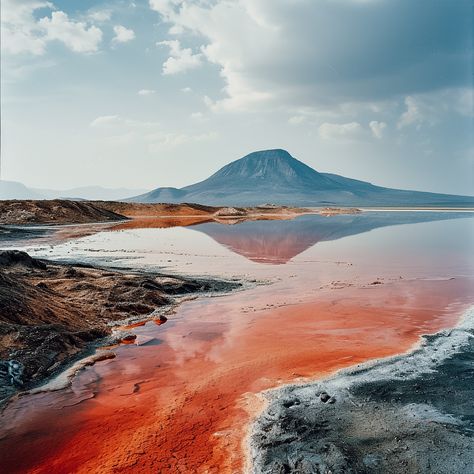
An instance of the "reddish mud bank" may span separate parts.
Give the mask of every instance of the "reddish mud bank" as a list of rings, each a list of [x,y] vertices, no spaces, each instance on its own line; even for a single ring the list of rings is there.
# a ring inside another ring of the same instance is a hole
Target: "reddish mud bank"
[[[185,226],[204,222],[208,219],[228,223],[238,222],[245,219],[256,220],[267,220],[290,219],[302,214],[307,214],[316,212],[305,208],[282,206],[236,207],[207,206],[193,203],[170,204],[166,203],[131,203],[112,201],[76,201],[56,199],[54,200],[8,200],[0,201],[0,225],[37,225],[80,224],[116,221],[125,221],[129,219],[136,219],[145,223],[144,227],[150,227],[159,228],[164,227]],[[351,214],[358,210],[349,209],[327,208],[321,211],[322,215]],[[158,225],[150,225],[145,222],[147,218],[163,219]],[[125,228],[138,228],[139,224],[135,224]]]
[[[109,230],[114,231],[136,229],[155,229],[175,227],[187,227],[212,222],[227,225],[232,225],[248,221],[289,220],[295,218],[298,214],[294,213],[268,214],[244,214],[238,218],[229,217],[225,216],[223,217],[218,214],[211,215],[189,216],[167,216],[133,217],[129,220],[113,225]]]
[[[152,322],[132,330],[137,336],[135,343],[116,348],[116,359],[99,363],[82,371],[68,390],[26,396],[11,403],[4,412],[0,444],[0,464],[6,472],[58,473],[161,472],[242,472],[245,455],[241,445],[252,414],[260,407],[256,393],[283,383],[321,376],[354,364],[407,351],[416,343],[421,335],[453,326],[470,301],[471,281],[449,280],[399,282],[362,289],[348,288],[320,293],[317,302],[285,306],[253,312],[244,312],[243,304],[271,302],[272,287],[254,289],[239,295],[193,301],[182,305],[175,316],[161,327]]]
[[[207,216],[191,216],[187,217],[173,216],[171,217],[163,217],[159,218],[155,217],[136,217],[130,220],[113,226],[110,230],[115,231],[119,230],[140,229],[154,229],[176,227],[185,227],[213,221],[212,219]]]

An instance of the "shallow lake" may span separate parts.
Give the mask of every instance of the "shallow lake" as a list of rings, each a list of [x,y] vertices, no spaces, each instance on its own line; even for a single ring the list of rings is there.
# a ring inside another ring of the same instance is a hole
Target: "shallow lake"
[[[253,417],[262,406],[261,392],[283,384],[321,377],[348,366],[410,350],[422,335],[455,325],[462,313],[473,303],[473,268],[474,218],[469,212],[372,212],[335,216],[304,215],[294,219],[223,223],[205,222],[169,227],[161,219],[143,219],[106,226],[83,226],[65,238],[59,229],[44,228],[41,234],[25,238],[4,236],[0,248],[23,248],[36,257],[198,276],[243,280],[244,289],[230,294],[193,299],[180,304],[164,325],[152,321],[128,329],[137,335],[136,343],[113,347],[116,357],[81,370],[68,388],[24,396],[12,402],[3,413],[0,434],[0,464],[10,472],[241,472],[245,462],[245,436]]]

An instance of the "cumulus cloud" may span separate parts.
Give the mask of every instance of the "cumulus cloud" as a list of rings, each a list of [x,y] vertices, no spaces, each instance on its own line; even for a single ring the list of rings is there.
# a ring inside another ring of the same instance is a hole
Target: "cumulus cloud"
[[[366,1],[359,0],[330,2],[323,0],[293,2],[268,0],[217,0],[213,1],[189,0],[149,0],[150,7],[161,15],[163,20],[169,23],[174,35],[192,35],[199,40],[203,56],[210,62],[218,66],[225,85],[225,98],[214,99],[214,109],[248,109],[267,104],[314,105],[386,100],[468,83],[471,79],[468,65],[471,33],[469,0],[459,0],[455,2],[434,2],[427,0],[412,2]]]
[[[201,66],[202,62],[202,53],[194,54],[190,48],[181,48],[180,40],[168,40],[157,43],[157,45],[161,45],[169,47],[170,55],[167,60],[163,64],[162,71],[163,75],[171,75],[187,71]]]
[[[441,121],[443,116],[452,113],[467,117],[474,117],[474,89],[471,87],[457,87],[455,88],[448,88],[443,90],[420,94],[407,96],[404,99],[404,110],[398,119],[397,126],[398,129],[403,129],[411,126],[419,129],[424,125],[432,126]]]
[[[109,10],[93,10],[95,11],[91,11],[88,15],[89,19],[95,22],[102,23],[110,20],[113,13]]]
[[[40,55],[44,54],[46,46],[46,40],[38,30],[38,26],[33,14],[37,10],[43,8],[54,8],[50,2],[44,1],[26,0],[22,2],[14,0],[4,0],[2,3],[1,28],[1,35],[2,50],[10,54],[14,54],[29,53],[35,55]]]
[[[349,140],[354,139],[360,136],[363,130],[360,124],[354,121],[355,122],[343,123],[332,123],[326,122],[320,125],[318,130],[320,137],[326,140],[342,140],[340,139]]]
[[[122,25],[117,25],[113,27],[113,28],[115,35],[113,39],[112,40],[113,43],[126,43],[135,39],[135,33],[132,29],[128,29]]]
[[[371,130],[374,137],[378,139],[382,139],[383,138],[384,130],[386,129],[387,125],[385,122],[375,121],[376,120],[369,122],[369,126]]]
[[[181,0],[149,0],[150,8],[168,17],[170,15],[174,13],[177,7],[178,7],[184,2]]]
[[[414,97],[408,96],[405,99],[405,103],[406,109],[401,116],[397,124],[397,128],[401,129],[410,125],[414,124],[418,127],[421,125],[425,118],[421,110],[420,105]]]
[[[99,28],[84,21],[76,21],[61,11],[52,11],[50,17],[46,16],[38,20],[34,17],[37,10],[44,9],[54,10],[54,6],[51,2],[35,0],[5,0],[2,4],[1,28],[2,32],[2,49],[8,54],[17,54],[26,53],[39,56],[44,54],[48,43],[52,41],[59,41],[72,51],[80,53],[87,53],[96,52],[102,39],[102,32]]]
[[[155,94],[156,92],[155,90],[147,89],[142,89],[138,91],[138,95],[143,96],[147,96]]]
[[[88,26],[83,22],[77,22],[70,20],[67,14],[61,11],[52,11],[51,18],[45,17],[39,20],[38,24],[40,28],[44,30],[47,41],[56,40],[61,42],[74,52],[86,53],[90,53],[98,51],[98,47],[102,39],[102,32],[97,26]]]

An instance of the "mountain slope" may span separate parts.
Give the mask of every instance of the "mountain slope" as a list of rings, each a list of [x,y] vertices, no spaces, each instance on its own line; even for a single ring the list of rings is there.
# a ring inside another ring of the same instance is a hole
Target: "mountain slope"
[[[320,173],[293,157],[286,150],[276,149],[254,152],[225,166],[204,181],[180,189],[172,188],[158,188],[151,192],[128,199],[133,202],[193,202],[212,205],[250,206],[268,202],[285,205],[316,206],[334,205],[343,206],[371,206],[375,205],[394,206],[474,206],[474,197],[399,190],[381,187],[366,182],[328,173]]]
[[[138,202],[149,203],[163,202],[173,203],[182,202],[185,197],[187,193],[186,191],[171,187],[165,187],[161,188],[158,188],[152,191],[140,195],[130,199],[126,199],[126,201]]]
[[[266,150],[252,153],[223,167],[209,178],[199,183],[182,188],[188,192],[200,191],[204,188],[219,190],[233,190],[237,191],[248,190],[254,191],[256,186],[279,191],[287,189],[297,190],[318,189],[333,189],[337,185],[334,181],[292,157],[286,150]]]

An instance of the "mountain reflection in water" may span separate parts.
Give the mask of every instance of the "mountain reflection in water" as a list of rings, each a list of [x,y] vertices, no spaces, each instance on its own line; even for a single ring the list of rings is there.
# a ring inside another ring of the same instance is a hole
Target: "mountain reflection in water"
[[[301,253],[319,242],[335,240],[345,237],[362,233],[382,227],[472,217],[472,213],[460,212],[443,213],[431,212],[407,212],[368,212],[352,215],[339,215],[327,217],[319,215],[303,215],[291,220],[277,220],[243,221],[229,225],[216,222],[211,222],[195,225],[188,228],[204,233],[223,246],[236,253],[254,262],[279,265],[284,264]]]

